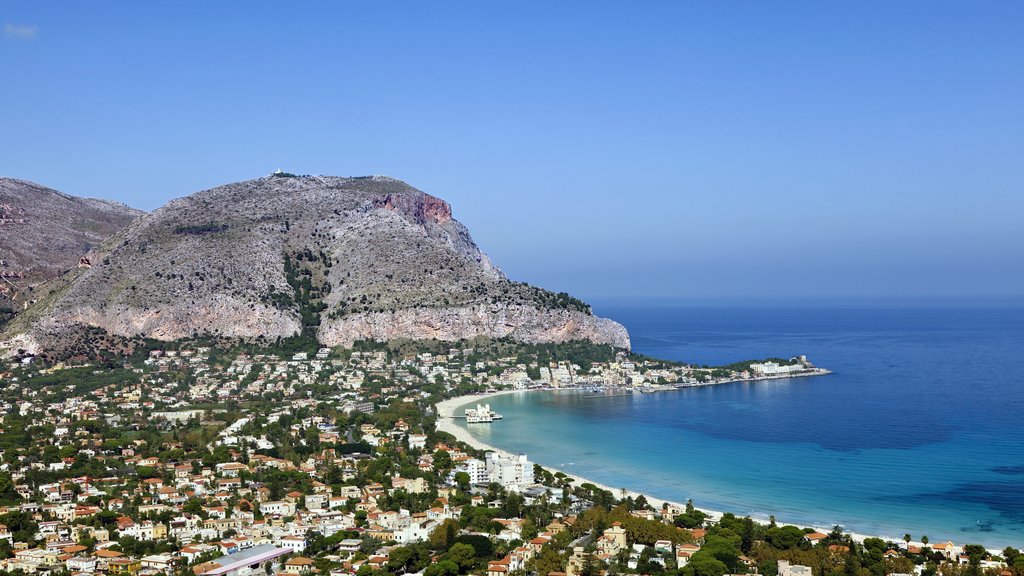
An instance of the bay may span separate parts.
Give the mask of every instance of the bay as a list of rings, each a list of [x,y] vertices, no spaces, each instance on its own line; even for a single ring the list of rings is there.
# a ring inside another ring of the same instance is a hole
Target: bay
[[[579,392],[525,393],[492,398],[491,405],[506,418],[490,426],[469,426],[470,432],[483,441],[505,450],[526,452],[532,460],[613,486],[627,487],[679,502],[691,497],[699,507],[826,527],[838,524],[851,531],[900,538],[905,533],[941,541],[980,543],[993,548],[1024,543],[1024,309],[1012,307],[714,306],[695,307],[607,308],[598,312],[626,324],[636,351],[656,357],[713,365],[746,359],[805,354],[816,364],[836,372],[831,376],[736,384],[609,398],[587,398]]]

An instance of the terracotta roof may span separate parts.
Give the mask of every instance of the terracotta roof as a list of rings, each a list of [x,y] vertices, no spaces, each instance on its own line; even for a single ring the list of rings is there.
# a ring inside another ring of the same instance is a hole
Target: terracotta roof
[[[123,556],[122,552],[106,549],[94,551],[94,556],[101,558],[114,558],[118,557]]]

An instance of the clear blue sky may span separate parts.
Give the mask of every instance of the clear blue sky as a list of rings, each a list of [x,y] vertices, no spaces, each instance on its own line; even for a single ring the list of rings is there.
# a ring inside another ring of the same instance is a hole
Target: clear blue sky
[[[1024,2],[491,2],[42,2],[4,1],[0,16],[0,174],[30,179],[72,194],[112,198],[147,210],[200,189],[284,169],[296,173],[347,175],[386,174],[448,200],[484,250],[512,277],[599,301],[621,299],[960,297],[1024,297]]]

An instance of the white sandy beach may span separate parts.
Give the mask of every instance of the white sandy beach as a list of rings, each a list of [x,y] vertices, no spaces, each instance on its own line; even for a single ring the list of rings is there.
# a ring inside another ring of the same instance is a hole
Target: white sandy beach
[[[480,450],[491,451],[504,455],[511,455],[507,451],[496,448],[485,443],[476,438],[463,427],[456,424],[452,417],[460,407],[498,396],[520,392],[547,392],[551,390],[503,390],[489,393],[463,396],[448,399],[436,404],[435,408],[438,414],[437,429],[450,434],[460,441]],[[684,509],[685,504],[662,499],[648,494],[621,488],[616,488],[561,470],[541,465],[545,469],[553,473],[560,472],[573,479],[573,483],[578,486],[584,483],[590,483],[613,494],[617,498],[630,497],[634,499],[642,495],[653,508],[660,509],[666,504]],[[895,536],[864,535],[866,534],[849,533],[854,540],[860,542],[868,538],[880,538],[886,541],[902,542],[902,538]],[[793,525],[802,528],[810,528],[827,534],[833,527],[809,526],[785,522],[776,518],[778,525]],[[715,520],[721,519],[722,512],[697,507]],[[768,518],[752,517],[757,521],[767,524]],[[921,542],[911,542],[912,545],[923,546]]]

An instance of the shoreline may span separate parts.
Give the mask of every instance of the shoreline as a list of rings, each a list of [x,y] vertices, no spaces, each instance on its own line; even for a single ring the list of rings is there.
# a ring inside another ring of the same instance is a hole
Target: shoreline
[[[458,408],[494,397],[517,393],[551,392],[555,389],[546,388],[542,389],[521,389],[505,390],[460,396],[443,400],[435,405],[437,416],[436,427],[438,431],[450,434],[460,441],[478,450],[491,451],[506,456],[514,456],[511,452],[494,447],[476,438],[465,428],[456,424],[453,415]],[[587,482],[610,492],[618,499],[644,497],[652,508],[659,511],[665,504],[681,509],[685,509],[685,504],[657,497],[651,494],[623,488],[615,488],[570,472],[534,462],[542,468],[552,473],[561,473],[572,479],[575,487]],[[878,538],[888,542],[904,543],[902,537],[864,534],[846,531],[854,541],[860,543],[869,538]],[[815,526],[789,522],[776,518],[776,524],[780,526],[791,525],[803,529],[810,529],[827,534],[833,527]],[[723,516],[724,512],[695,506],[696,509],[707,514],[710,520],[717,521]],[[757,523],[768,524],[771,518],[749,515]],[[926,545],[913,540],[908,544],[921,547]],[[720,382],[714,384],[722,384],[734,382],[746,382],[750,380],[735,380],[728,382]],[[806,374],[810,376],[818,374]]]

